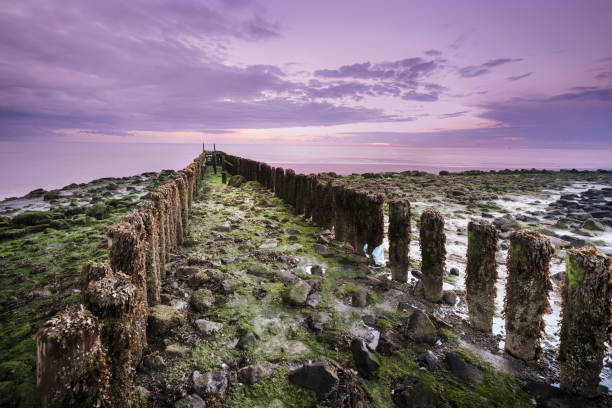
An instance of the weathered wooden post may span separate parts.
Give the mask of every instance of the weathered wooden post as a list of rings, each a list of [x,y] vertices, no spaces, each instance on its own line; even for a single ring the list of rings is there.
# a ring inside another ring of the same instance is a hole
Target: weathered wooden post
[[[37,365],[36,369],[37,387],[40,403],[42,408],[109,406],[108,390],[109,382],[109,372],[105,356],[106,352],[100,341],[100,327],[97,318],[81,306],[77,308],[71,308],[60,313],[45,323],[37,335]]]
[[[335,208],[334,231],[335,235],[335,239],[339,241],[346,241],[346,237],[345,237],[347,217],[346,209],[345,190],[345,184],[336,184],[332,186],[334,198]]]
[[[213,167],[214,173],[216,176],[217,172],[217,159],[216,148],[216,144],[213,144],[213,157],[212,155],[213,163]]]
[[[138,364],[136,353],[140,345],[133,343],[138,340],[134,333],[134,321],[133,308],[137,289],[131,282],[130,278],[126,275],[121,273],[112,273],[100,280],[91,283],[85,294],[86,304],[93,314],[102,322],[101,341],[106,348],[110,363],[111,378],[110,383],[110,395],[114,407],[128,407],[130,403],[136,365]]]
[[[566,256],[566,274],[562,288],[563,310],[562,315],[559,357],[560,367],[560,386],[562,390],[588,397],[597,396],[605,349],[605,344],[610,329],[612,289],[610,259],[593,248],[569,249]]]
[[[470,322],[473,327],[484,332],[491,332],[495,307],[495,299],[496,291],[495,284],[497,279],[496,256],[498,236],[497,228],[489,222],[472,220],[468,224],[468,238],[466,279],[466,297]]]
[[[506,320],[505,325],[506,329],[505,350],[512,355],[526,361],[533,361],[539,357],[540,349],[540,338],[545,326],[543,316],[549,308],[548,292],[552,288],[549,277],[549,265],[554,249],[549,239],[536,232],[519,230],[510,235],[510,247],[506,264],[508,271],[504,312]]]
[[[421,216],[420,229],[420,243],[422,259],[421,269],[422,275],[421,281],[423,286],[425,298],[433,302],[439,302],[442,298],[443,277],[445,268],[445,260],[446,256],[444,226],[444,219],[441,213],[433,209],[429,208],[424,210]]]
[[[227,184],[227,173],[223,172],[222,175],[222,184]]]
[[[401,282],[406,282],[408,277],[409,259],[409,247],[411,239],[411,231],[410,202],[404,198],[398,198],[389,202],[389,229],[388,233],[389,241],[389,253],[392,275],[392,279]]]

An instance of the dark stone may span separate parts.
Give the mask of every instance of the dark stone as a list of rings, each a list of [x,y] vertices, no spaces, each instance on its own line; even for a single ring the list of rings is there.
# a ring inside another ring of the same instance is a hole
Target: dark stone
[[[408,322],[404,327],[404,334],[413,341],[433,345],[438,338],[437,329],[426,314],[420,310],[416,310],[411,316]]]
[[[396,384],[395,385],[393,391],[393,401],[396,406],[400,408],[435,408],[437,405],[438,397],[419,377],[410,377],[405,380]]]
[[[316,244],[312,247],[314,251],[321,255],[325,255],[329,252],[328,251],[323,245]]]
[[[322,395],[331,391],[337,387],[339,383],[339,379],[337,375],[337,368],[328,361],[324,361],[311,364],[306,364],[291,372],[288,377],[290,382],[296,385],[312,390],[318,395]]]
[[[248,348],[254,344],[255,342],[255,337],[253,333],[252,332],[248,332],[243,334],[242,334],[237,344],[237,348],[244,350]]]
[[[373,354],[369,352],[366,346],[364,341],[361,339],[354,339],[351,343],[351,349],[354,361],[358,371],[363,377],[369,377],[373,374],[379,370],[380,364],[377,358]]]
[[[402,348],[399,333],[392,329],[386,329],[381,333],[378,344],[376,350],[382,354],[389,355],[395,354]]]
[[[449,275],[459,276],[459,272],[458,268],[454,267],[452,267],[449,272],[451,274]]]
[[[310,328],[314,331],[322,331],[324,328],[326,323],[330,321],[332,318],[331,314],[326,312],[319,312],[313,314],[309,316],[307,321]]]
[[[290,235],[300,235],[301,233],[301,231],[296,229],[292,229],[290,228],[285,231],[285,232]]]
[[[473,382],[481,384],[484,382],[484,374],[481,370],[466,362],[460,357],[456,354],[452,352],[448,352],[445,357],[445,362],[449,368],[450,372],[463,380],[467,382]]]
[[[193,391],[198,394],[208,397],[222,398],[224,397],[228,387],[228,372],[225,370],[209,371],[203,375],[198,371],[194,371],[192,375],[193,387]]]
[[[204,400],[198,395],[194,394],[192,394],[178,401],[174,404],[174,408],[203,408],[205,404]]]
[[[426,352],[422,353],[417,356],[417,361],[420,363],[430,371],[434,371],[437,370],[438,366],[438,359],[432,351],[428,350]]]
[[[362,289],[358,289],[357,291],[353,293],[352,298],[352,306],[357,307],[366,307],[368,304],[368,294],[366,290]]]
[[[458,297],[454,292],[450,291],[446,291],[443,293],[443,297],[442,299],[444,303],[453,306],[457,303]]]
[[[321,297],[320,298],[320,293],[317,291],[312,291],[308,296],[306,300],[305,304],[313,308],[314,308],[319,304]]]
[[[247,269],[247,273],[260,277],[265,277],[268,273],[268,271],[264,265],[260,264],[252,264],[254,265],[250,265]]]
[[[272,374],[276,367],[276,366],[266,361],[244,367],[238,370],[237,375],[239,381],[244,384],[249,385],[253,385],[268,377]]]
[[[313,265],[312,264],[311,270],[311,274],[314,275],[322,275],[323,273],[323,268],[319,265],[315,265],[317,264]]]

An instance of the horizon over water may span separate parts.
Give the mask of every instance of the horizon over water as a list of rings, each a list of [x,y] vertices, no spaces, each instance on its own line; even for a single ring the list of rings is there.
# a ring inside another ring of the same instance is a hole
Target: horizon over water
[[[217,150],[269,163],[274,166],[289,167],[300,173],[313,173],[331,171],[342,174],[373,172],[398,172],[408,170],[419,170],[437,174],[441,169],[451,171],[531,168],[556,170],[573,168],[589,170],[612,169],[612,150],[608,149],[515,149],[493,148],[417,148],[393,146],[345,145],[277,145],[217,144]],[[72,183],[82,183],[104,177],[121,177],[165,169],[179,170],[189,164],[202,150],[202,144],[166,143],[44,142],[0,142],[0,200],[13,196],[22,196],[37,188],[56,189]],[[205,146],[212,149],[212,143]]]

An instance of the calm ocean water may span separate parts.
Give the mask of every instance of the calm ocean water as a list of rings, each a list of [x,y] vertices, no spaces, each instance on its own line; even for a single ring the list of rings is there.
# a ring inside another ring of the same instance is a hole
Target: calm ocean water
[[[333,171],[342,174],[391,171],[420,170],[436,173],[441,170],[458,171],[471,169],[542,168],[612,169],[612,150],[513,149],[457,148],[418,148],[375,146],[311,146],[289,145],[226,145],[218,144],[216,149],[270,163],[275,166],[291,167],[298,172],[306,173],[326,171]],[[74,182],[79,183],[103,177],[118,177],[165,169],[181,169],[202,151],[202,146],[194,144],[90,143],[47,142],[41,143],[16,142],[0,142],[0,200],[12,196],[21,196],[36,188],[55,189]]]

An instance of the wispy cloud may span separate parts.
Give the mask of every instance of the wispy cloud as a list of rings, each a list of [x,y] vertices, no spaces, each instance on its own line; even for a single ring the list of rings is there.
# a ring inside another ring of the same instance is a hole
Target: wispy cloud
[[[491,72],[492,68],[509,63],[523,61],[519,57],[518,59],[508,58],[500,58],[498,59],[493,59],[479,65],[472,65],[464,67],[459,69],[459,75],[464,78],[471,78],[487,74]]]
[[[517,81],[523,79],[532,75],[532,72],[531,72],[520,75],[507,77],[506,79],[510,81]]]

